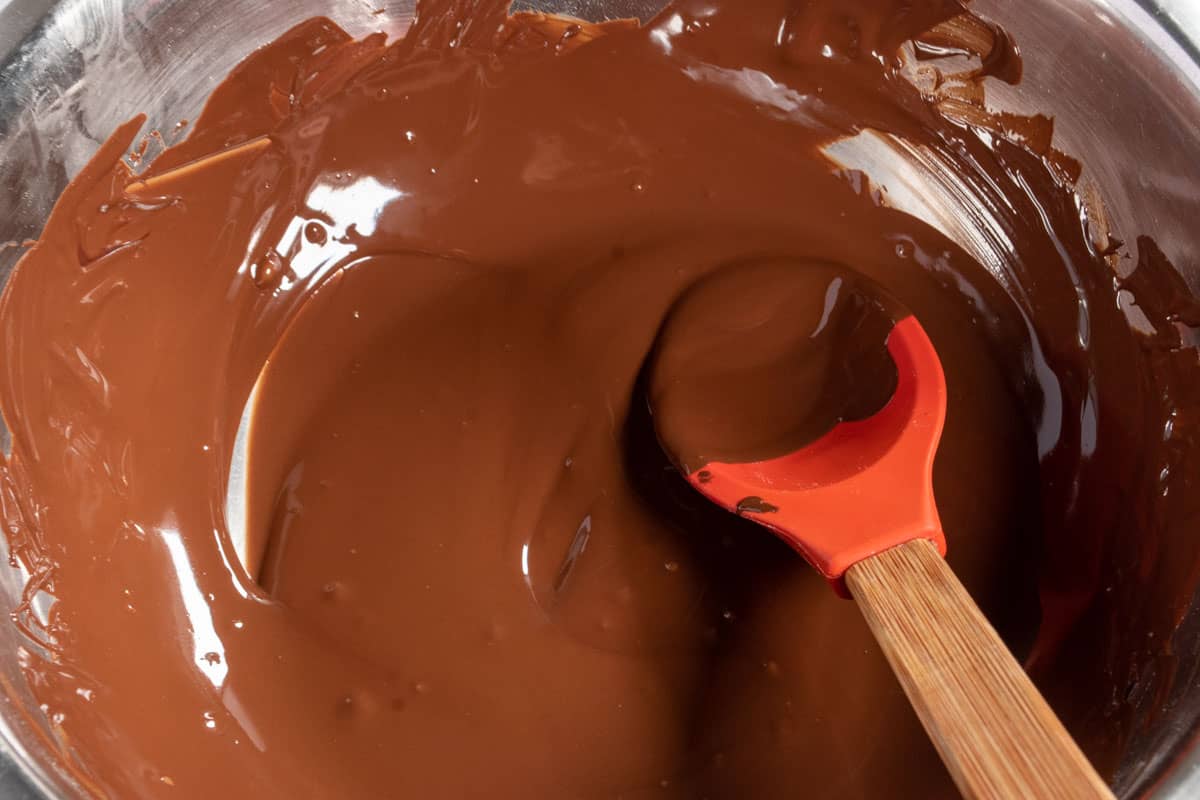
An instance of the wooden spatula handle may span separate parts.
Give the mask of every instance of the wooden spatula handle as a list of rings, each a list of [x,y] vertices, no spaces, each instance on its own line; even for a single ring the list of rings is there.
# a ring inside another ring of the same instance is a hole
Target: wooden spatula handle
[[[846,573],[847,584],[923,724],[964,797],[993,800],[1075,800],[1114,797],[932,544],[922,539],[901,545],[858,563]]]

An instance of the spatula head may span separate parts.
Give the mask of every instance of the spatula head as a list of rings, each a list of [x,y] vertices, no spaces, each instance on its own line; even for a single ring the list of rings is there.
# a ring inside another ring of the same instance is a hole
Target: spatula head
[[[792,453],[768,460],[749,463],[711,462],[687,475],[689,482],[706,497],[729,510],[764,525],[793,545],[817,570],[841,590],[843,573],[853,564],[892,547],[920,538],[932,540],[944,555],[945,544],[933,496],[932,465],[945,420],[946,390],[944,375],[936,350],[916,318],[909,316],[896,323],[886,343],[897,369],[896,393],[880,411],[866,420],[840,423],[820,439]]]

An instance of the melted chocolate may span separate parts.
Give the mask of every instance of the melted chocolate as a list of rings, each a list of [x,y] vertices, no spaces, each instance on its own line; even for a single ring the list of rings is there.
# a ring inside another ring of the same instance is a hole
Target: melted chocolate
[[[950,797],[953,789],[858,613],[774,537],[697,497],[661,452],[647,407],[645,365],[668,311],[692,289],[745,264],[848,264],[920,317],[944,361],[951,405],[934,479],[953,566],[1101,768],[1111,769],[1172,684],[1169,638],[1197,579],[1196,365],[1183,339],[1198,310],[1152,243],[1139,240],[1137,269],[1116,271],[1090,237],[1067,173],[1048,144],[962,100],[920,91],[897,52],[916,36],[951,53],[953,31],[989,32],[950,0],[678,0],[649,25],[582,26],[542,16],[507,17],[504,2],[425,2],[406,37],[353,40],[328,20],[310,20],[250,57],[217,90],[187,140],[157,158],[137,188],[123,160],[141,120],[119,129],[72,184],[6,287],[0,307],[0,403],[14,443],[0,475],[0,508],[14,558],[33,576],[15,620],[30,636],[24,663],[64,762],[89,794],[116,797]],[[973,231],[970,249],[886,203],[886,193],[825,154],[870,130],[904,145],[916,168],[947,168]],[[247,567],[240,565],[226,506],[239,423],[248,404]],[[998,37],[961,81],[1020,74],[1011,42]]]
[[[887,348],[888,335],[903,311],[865,280],[848,269],[819,264],[765,263],[731,266],[694,284],[673,308],[658,341],[652,364],[648,396],[658,435],[668,453],[688,473],[713,461],[752,462],[784,455],[818,439],[840,422],[867,419],[882,408],[894,392],[897,375]]]

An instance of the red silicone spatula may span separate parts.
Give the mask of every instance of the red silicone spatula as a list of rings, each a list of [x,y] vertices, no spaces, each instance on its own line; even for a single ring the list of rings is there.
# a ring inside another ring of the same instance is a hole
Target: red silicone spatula
[[[942,558],[946,547],[933,496],[932,467],[946,412],[946,384],[938,355],[918,321],[910,316],[897,323],[886,342],[897,369],[897,387],[891,399],[876,415],[862,421],[841,423],[815,442],[783,457],[751,463],[710,463],[687,476],[696,490],[725,508],[760,523],[791,544],[842,593],[853,596],[962,794],[969,798],[1034,799],[1109,798],[1113,796]]]

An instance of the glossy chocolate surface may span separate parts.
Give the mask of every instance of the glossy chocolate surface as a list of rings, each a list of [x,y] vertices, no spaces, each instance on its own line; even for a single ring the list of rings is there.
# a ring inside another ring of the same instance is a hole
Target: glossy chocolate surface
[[[648,25],[578,26],[548,17],[507,17],[503,2],[426,2],[407,37],[352,40],[328,20],[311,20],[249,58],[217,91],[189,136],[136,179],[124,162],[141,121],[119,129],[67,190],[0,301],[0,403],[14,442],[0,482],[0,505],[13,554],[34,576],[17,620],[30,633],[26,674],[78,779],[99,797],[951,797],[953,789],[858,614],[779,541],[694,495],[660,449],[648,410],[645,366],[672,307],[693,288],[734,267],[783,263],[864,275],[922,320],[944,362],[951,403],[934,481],[954,569],[1021,656],[1089,754],[1108,769],[1172,680],[1157,643],[1130,643],[1129,630],[1171,634],[1196,583],[1194,452],[1199,402],[1194,358],[1181,345],[1200,312],[1150,239],[1121,249],[1072,193],[1077,164],[1053,149],[1047,120],[998,117],[979,106],[981,81],[1019,77],[1014,44],[950,0],[679,0]],[[827,153],[870,132],[899,147],[918,167],[946,169],[965,209],[990,219],[970,253],[922,221],[888,207],[887,191]],[[225,513],[235,435],[249,401],[249,572],[240,565]],[[40,591],[56,598],[46,620],[31,605]],[[1116,581],[1131,564],[1148,571],[1140,583]],[[265,136],[218,162],[201,160]],[[1153,556],[1169,540],[1170,565]]]

